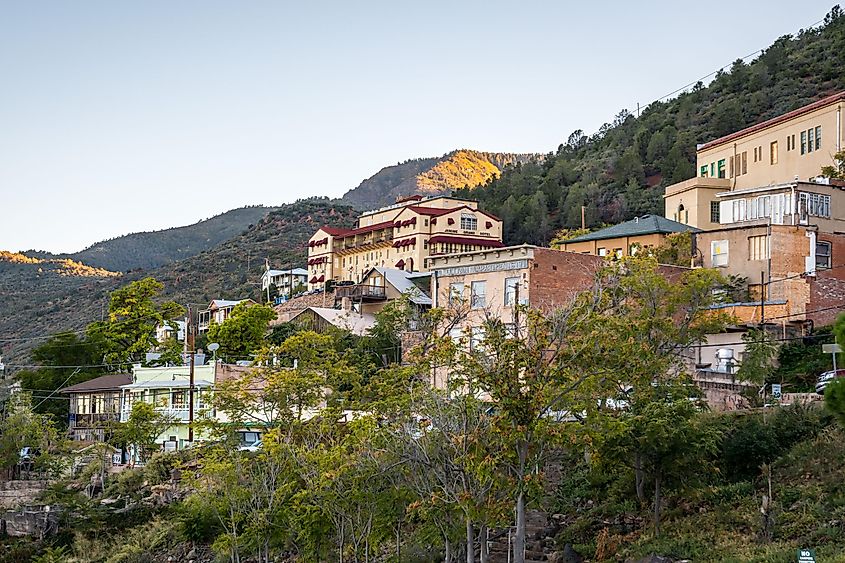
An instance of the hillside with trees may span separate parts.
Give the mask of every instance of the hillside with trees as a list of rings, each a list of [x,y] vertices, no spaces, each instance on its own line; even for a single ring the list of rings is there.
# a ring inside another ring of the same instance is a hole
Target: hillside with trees
[[[150,269],[193,256],[237,235],[257,223],[276,207],[250,206],[228,211],[190,225],[155,231],[134,233],[98,242],[79,252],[65,255],[55,255],[41,251],[25,251],[27,255],[45,258],[67,258],[93,266],[121,272],[140,269]]]
[[[588,227],[617,223],[647,213],[663,214],[662,196],[666,186],[693,177],[696,145],[777,116],[845,89],[845,19],[838,5],[825,17],[823,26],[779,38],[751,62],[735,61],[728,71],[719,71],[707,87],[700,82],[675,98],[652,103],[637,116],[623,110],[591,136],[578,129],[543,159],[506,168],[501,175],[472,190],[458,189],[454,195],[479,199],[482,208],[501,217],[504,222],[504,237],[507,244],[523,243],[548,244],[556,230],[581,226],[581,206],[586,207],[586,223]]]
[[[259,208],[265,216],[235,236],[194,256],[163,265],[151,270],[136,270],[123,274],[86,266],[66,259],[47,259],[16,253],[0,253],[0,292],[4,297],[4,313],[0,318],[0,332],[5,340],[0,346],[0,355],[20,363],[41,337],[57,332],[81,330],[91,321],[100,319],[108,307],[108,294],[119,287],[151,275],[164,283],[164,298],[195,306],[207,305],[214,298],[239,299],[249,297],[262,302],[260,282],[266,258],[274,268],[300,267],[305,263],[307,239],[322,225],[351,226],[358,214],[352,208],[323,197],[298,201],[273,209]]]
[[[412,195],[434,196],[446,194],[455,189],[466,187],[473,188],[499,176],[506,167],[536,159],[539,155],[483,152],[472,150],[463,149],[450,152],[438,158],[423,158],[413,159],[384,168],[377,173],[346,193],[342,200],[360,209],[373,209],[394,203],[397,198]]]

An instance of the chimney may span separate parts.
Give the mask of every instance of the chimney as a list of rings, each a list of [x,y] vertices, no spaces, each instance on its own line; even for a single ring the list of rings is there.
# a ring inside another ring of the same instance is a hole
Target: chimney
[[[342,310],[347,312],[351,312],[352,308],[352,301],[350,297],[343,297],[341,300],[341,308]]]

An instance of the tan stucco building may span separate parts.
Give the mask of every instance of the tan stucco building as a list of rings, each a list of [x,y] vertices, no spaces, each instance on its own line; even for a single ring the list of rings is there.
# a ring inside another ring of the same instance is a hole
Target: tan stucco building
[[[759,219],[762,214],[776,224],[800,224],[799,218],[808,214],[821,220],[832,219],[829,211],[830,199],[824,196],[821,201],[815,196],[803,199],[795,192],[802,189],[835,199],[837,190],[822,186],[819,179],[822,167],[832,165],[834,155],[842,150],[844,136],[842,114],[845,92],[840,92],[796,110],[701,145],[697,149],[697,177],[666,187],[664,199],[666,217],[704,230]],[[773,190],[791,193],[791,198],[767,199]],[[732,200],[753,199],[755,203],[739,204]],[[814,215],[819,206],[828,212]]]
[[[358,282],[373,268],[395,268],[410,272],[425,271],[425,257],[434,255],[502,247],[502,222],[496,217],[478,209],[477,202],[448,197],[423,198],[419,196],[412,196],[387,207],[364,213],[359,217],[356,227],[349,229],[322,227],[310,239],[308,245],[308,289],[322,288],[328,280]]]
[[[593,232],[582,235],[561,243],[560,248],[565,251],[598,256],[614,256],[618,258],[635,254],[638,249],[658,248],[669,234],[698,230],[693,227],[656,215],[646,215]]]

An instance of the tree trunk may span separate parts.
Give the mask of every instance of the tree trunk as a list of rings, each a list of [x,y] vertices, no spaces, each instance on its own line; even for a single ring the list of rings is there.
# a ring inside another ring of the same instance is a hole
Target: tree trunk
[[[445,542],[445,554],[444,563],[451,563],[452,561],[451,544],[450,540],[448,536],[444,536]]]
[[[659,537],[660,533],[660,516],[661,494],[661,474],[660,470],[656,470],[655,475],[654,505],[654,525],[655,537]]]
[[[523,491],[520,491],[517,498],[516,507],[516,522],[513,546],[513,563],[524,563],[525,541],[525,495]]]
[[[489,554],[488,550],[487,535],[488,530],[486,524],[481,524],[479,533],[480,543],[480,563],[487,563],[488,561]]]
[[[474,528],[471,520],[469,516],[466,517],[466,563],[475,563],[475,552],[474,547],[475,537]]]
[[[644,489],[645,479],[642,467],[642,457],[640,453],[637,453],[635,457],[635,471],[636,491],[637,497],[641,504],[645,504],[646,500]]]

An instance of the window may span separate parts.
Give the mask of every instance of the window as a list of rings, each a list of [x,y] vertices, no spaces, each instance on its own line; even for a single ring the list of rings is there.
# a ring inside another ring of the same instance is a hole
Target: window
[[[708,177],[708,169],[707,165],[704,165],[700,167],[700,176],[703,177]]]
[[[710,166],[709,176],[712,177],[716,177],[715,164],[715,162],[711,162],[709,166]]]
[[[729,178],[733,178],[735,174],[734,169],[735,159],[734,155],[729,158]]]
[[[742,152],[742,172],[741,172],[743,175],[747,173],[747,151]]]
[[[768,245],[768,235],[760,235],[758,236],[752,236],[748,237],[749,247],[749,260],[765,260],[769,258]]]
[[[799,193],[799,212],[811,216],[823,218],[830,218],[830,196],[816,193]]]
[[[815,146],[815,130],[811,128],[811,129],[808,130],[808,148],[807,152],[811,152],[814,150]]]
[[[817,126],[815,129],[815,150],[820,150],[821,148],[821,126]]]
[[[777,141],[770,142],[770,164],[772,165],[777,164],[778,160],[778,145]]]
[[[456,327],[451,328],[449,332],[449,336],[454,342],[459,344],[463,336],[463,332],[461,327],[456,326]]]
[[[795,135],[793,134],[791,135],[787,135],[786,139],[787,143],[787,151],[790,151],[795,150],[796,146],[795,139]]]
[[[725,159],[722,159],[718,161],[717,166],[717,172],[718,178],[725,178]]]
[[[456,282],[454,283],[450,283],[449,288],[449,303],[454,305],[460,303],[463,299],[464,287],[464,283],[460,282]]]
[[[486,305],[486,281],[475,281],[471,283],[471,306],[473,309],[484,308]]]
[[[711,259],[713,267],[726,267],[728,264],[728,240],[718,240],[716,241],[711,241]]]
[[[606,248],[602,247],[599,247],[597,250],[597,255],[603,257],[607,255],[607,251]]]
[[[710,204],[710,221],[713,223],[720,223],[720,203],[716,201],[712,201]]]
[[[758,151],[756,147],[753,150],[753,162],[755,162],[755,164],[758,160]]]
[[[829,269],[832,267],[831,244],[830,242],[820,241],[816,241],[816,269]]]
[[[477,219],[474,215],[470,214],[461,214],[461,221],[460,225],[462,230],[477,230]]]
[[[510,277],[505,279],[504,296],[504,305],[507,306],[515,304],[516,302],[518,290],[518,286],[520,279],[517,277]]]
[[[804,155],[807,151],[807,132],[803,130],[800,134],[800,141],[801,145],[800,154]]]

